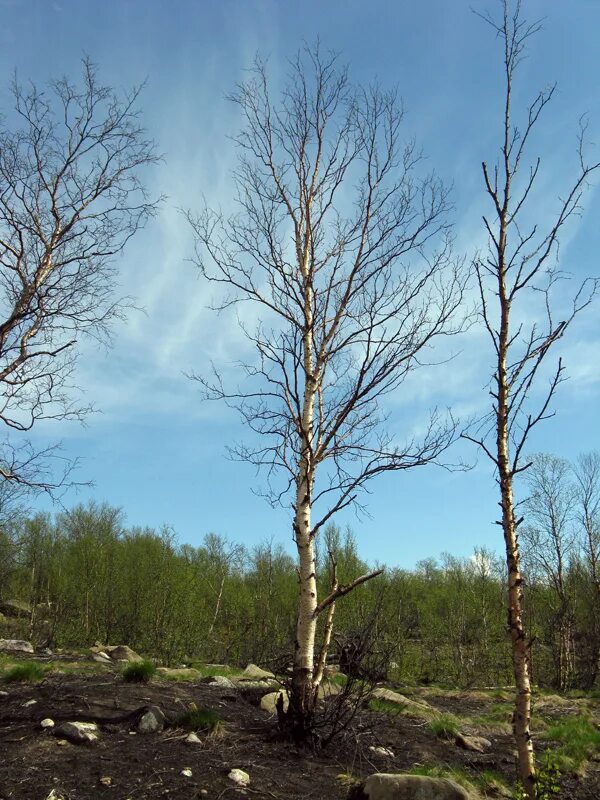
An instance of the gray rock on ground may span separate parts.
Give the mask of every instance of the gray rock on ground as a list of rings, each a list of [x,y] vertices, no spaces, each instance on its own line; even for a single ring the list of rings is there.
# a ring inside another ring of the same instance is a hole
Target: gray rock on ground
[[[412,710],[418,713],[429,712],[434,714],[439,712],[430,705],[424,701],[416,701],[390,689],[382,687],[376,687],[372,693],[372,697],[379,699],[405,707],[408,712]]]
[[[166,678],[177,680],[177,679],[184,680],[196,680],[200,678],[200,672],[193,668],[177,668],[159,667],[156,671],[158,675],[161,675]]]
[[[106,649],[110,658],[114,661],[121,661],[134,662],[143,661],[142,657],[126,645],[120,645],[112,647]]]
[[[283,690],[276,692],[271,692],[265,695],[261,698],[260,705],[261,709],[271,714],[275,714],[277,710],[277,702],[280,695],[283,699],[283,710],[287,711],[289,704],[289,698],[287,692]]]
[[[31,607],[26,603],[16,600],[6,600],[4,601],[0,601],[0,612],[7,617],[16,618],[26,618],[30,616],[31,612]]]
[[[230,679],[225,676],[219,675],[214,675],[212,676],[207,676],[202,679],[202,683],[213,686],[217,686],[223,688],[230,689],[234,689],[235,685]]]
[[[238,680],[245,681],[255,681],[269,679],[274,679],[275,675],[271,672],[263,669],[254,664],[250,663],[246,668]]]
[[[448,779],[402,774],[377,773],[367,778],[365,782],[358,787],[353,787],[350,791],[348,796],[349,800],[472,800],[472,796],[463,787]]]
[[[238,768],[233,768],[228,774],[228,778],[232,781],[238,785],[243,787],[247,786],[250,782],[250,777],[248,773]]]
[[[25,640],[9,639],[0,639],[0,651],[7,652],[17,652],[34,653],[34,649],[31,643]]]
[[[163,730],[166,720],[165,716],[161,710],[161,709],[156,706],[150,706],[140,719],[137,725],[137,731],[142,734],[156,733]]]
[[[98,727],[95,723],[75,722],[67,722],[52,728],[52,734],[59,739],[65,739],[74,744],[90,745],[95,743],[99,737],[99,731]]]
[[[456,745],[468,751],[483,753],[488,751],[491,749],[492,745],[491,741],[483,737],[473,736],[468,736],[461,733],[457,733],[455,739]]]

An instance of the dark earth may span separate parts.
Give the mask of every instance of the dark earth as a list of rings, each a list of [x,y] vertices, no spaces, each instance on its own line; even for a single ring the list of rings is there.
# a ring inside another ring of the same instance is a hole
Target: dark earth
[[[108,670],[103,675],[49,674],[40,684],[8,684],[0,687],[7,694],[0,696],[0,800],[84,800],[89,797],[119,800],[218,798],[308,798],[332,800],[346,798],[351,780],[363,778],[374,772],[404,772],[419,765],[458,769],[475,778],[487,770],[511,782],[514,774],[511,733],[484,733],[492,742],[492,751],[485,754],[464,751],[451,741],[438,738],[423,719],[404,713],[389,713],[361,708],[351,726],[320,754],[301,751],[278,737],[274,718],[258,706],[257,692],[226,689],[197,682],[152,681],[148,684],[125,684],[118,671]],[[162,733],[132,734],[138,714],[132,713],[145,706],[158,705],[171,720],[192,704],[216,710],[224,723],[218,732],[199,733],[201,744],[186,744],[187,731],[170,724]],[[100,727],[100,741],[90,746],[70,744],[41,729],[40,722],[45,718],[61,721],[96,721]],[[481,714],[497,701],[481,692],[440,694],[428,698],[441,712]],[[584,778],[566,777],[562,796],[570,800],[598,800],[600,796],[600,763],[591,761]],[[250,776],[250,785],[242,790],[227,777],[232,768],[244,769]],[[506,797],[506,790],[490,788],[487,797]],[[394,756],[373,753],[372,746],[390,748]],[[192,770],[191,778],[182,774],[184,769]]]

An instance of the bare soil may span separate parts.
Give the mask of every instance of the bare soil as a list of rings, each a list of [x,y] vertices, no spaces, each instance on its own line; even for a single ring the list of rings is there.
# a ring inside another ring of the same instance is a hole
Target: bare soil
[[[514,773],[511,734],[492,735],[492,752],[483,754],[469,752],[435,736],[425,721],[405,713],[391,714],[361,709],[350,728],[320,754],[301,751],[278,737],[274,719],[256,705],[257,695],[196,682],[155,681],[145,685],[124,683],[117,670],[107,669],[103,674],[89,675],[50,673],[40,684],[3,684],[6,695],[0,696],[0,800],[46,800],[53,790],[55,799],[149,800],[158,798],[215,800],[242,796],[252,798],[336,800],[348,796],[348,777],[359,779],[377,771],[402,772],[419,765],[459,768],[475,778],[484,771],[493,771],[510,782]],[[161,734],[135,734],[135,711],[147,705],[158,705],[171,720],[191,704],[216,710],[224,723],[219,733],[200,734],[201,744],[186,744],[187,731],[170,724]],[[43,718],[61,721],[96,721],[101,729],[99,741],[90,746],[68,744],[40,728]],[[600,764],[591,763],[585,779],[567,778],[563,796],[569,800],[599,800]],[[498,701],[479,693],[436,697],[429,700],[442,711],[455,712],[469,704],[469,713],[481,713]],[[251,783],[244,791],[231,782],[227,774],[236,767],[250,774]],[[381,746],[392,750],[393,757],[375,753],[369,748]],[[184,769],[192,771],[191,778],[181,773]]]

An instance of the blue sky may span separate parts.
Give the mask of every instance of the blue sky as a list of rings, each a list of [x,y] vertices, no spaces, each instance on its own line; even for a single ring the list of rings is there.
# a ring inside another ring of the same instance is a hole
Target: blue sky
[[[105,83],[122,88],[148,80],[141,102],[144,121],[165,157],[149,178],[150,190],[168,195],[159,217],[133,241],[119,261],[121,291],[134,295],[145,313],[133,312],[114,331],[114,348],[107,353],[83,342],[78,378],[81,389],[103,412],[88,419],[87,426],[41,424],[34,435],[38,443],[62,438],[65,454],[82,458],[78,477],[96,484],[65,496],[66,506],[92,497],[124,508],[130,525],[172,525],[181,540],[196,544],[211,530],[251,545],[271,536],[291,548],[289,510],[273,510],[251,492],[262,483],[250,466],[227,461],[224,448],[243,434],[237,419],[223,409],[200,403],[197,385],[186,379],[183,372],[204,369],[210,357],[224,364],[236,358],[241,339],[230,317],[216,318],[206,307],[211,294],[188,261],[192,248],[191,234],[177,209],[200,207],[202,200],[227,207],[231,196],[230,174],[235,156],[230,137],[240,122],[225,98],[258,50],[268,58],[275,83],[284,75],[286,58],[306,39],[340,51],[355,81],[398,85],[407,111],[406,136],[415,135],[436,171],[452,185],[458,251],[469,255],[485,243],[480,219],[485,202],[479,164],[496,156],[499,135],[501,75],[498,44],[492,33],[470,10],[495,9],[495,0],[340,1],[294,3],[259,0],[170,0],[92,1],[0,0],[1,102],[7,103],[6,86],[13,70],[39,83],[59,74],[77,75],[82,54],[92,57]],[[376,479],[366,500],[370,517],[359,519],[347,510],[336,521],[354,528],[364,557],[405,566],[445,550],[467,556],[477,544],[500,549],[496,489],[489,464],[481,459],[470,473],[450,473],[432,467]],[[523,0],[527,19],[545,18],[543,31],[533,41],[518,78],[515,104],[533,97],[538,89],[557,81],[558,92],[538,131],[535,153],[543,156],[541,214],[551,211],[575,164],[577,123],[582,112],[589,114],[591,141],[600,143],[600,64],[597,40],[600,16],[598,0]],[[542,427],[530,446],[569,458],[600,445],[598,434],[600,307],[598,303],[578,320],[560,347],[571,379],[561,387],[555,405],[558,415]],[[476,413],[485,406],[490,353],[487,340],[475,328],[453,345],[457,354],[451,364],[416,375],[393,399],[394,426],[409,432],[421,424],[429,406],[450,405],[463,414]],[[573,221],[562,237],[562,267],[576,276],[600,275],[600,193],[592,186],[581,217]],[[43,497],[36,506],[51,508]]]

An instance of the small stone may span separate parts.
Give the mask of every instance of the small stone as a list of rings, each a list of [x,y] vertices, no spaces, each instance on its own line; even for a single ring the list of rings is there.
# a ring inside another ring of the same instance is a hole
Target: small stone
[[[393,758],[394,754],[392,750],[388,748],[381,746],[369,746],[369,750],[376,754],[386,757]]]
[[[7,696],[10,694],[6,691],[2,690],[0,692],[0,696]]]
[[[235,684],[228,678],[224,676],[218,675],[214,675],[212,676],[208,676],[202,679],[202,683],[212,686],[217,686],[223,688],[231,689],[235,688]]]
[[[138,732],[142,734],[156,733],[162,731],[164,727],[166,719],[161,709],[156,706],[150,706],[140,719],[137,726]]]
[[[23,704],[23,707],[29,707],[36,704],[37,702],[36,700],[32,699]]]
[[[201,789],[200,790],[200,794],[204,796],[208,795],[208,790],[203,788]]]
[[[98,740],[98,727],[95,723],[75,722],[66,722],[53,729],[53,735],[69,741],[74,744],[92,745]]]
[[[190,768],[186,768],[182,770],[181,774],[186,777],[192,777],[192,771]]]
[[[492,743],[486,738],[474,736],[467,736],[457,732],[455,739],[456,745],[468,751],[475,752],[484,753],[492,747]]]
[[[50,728],[54,727],[55,724],[53,720],[49,718],[45,718],[40,722],[40,726],[44,729]]]
[[[104,776],[100,778],[100,783],[105,786],[107,786],[107,787],[112,785],[112,778],[109,776]]]
[[[192,732],[186,737],[184,741],[188,744],[196,744],[201,743],[202,740],[198,737],[196,733]]]
[[[237,768],[231,770],[228,774],[228,778],[235,783],[240,786],[247,786],[250,782],[250,777],[247,772]]]

